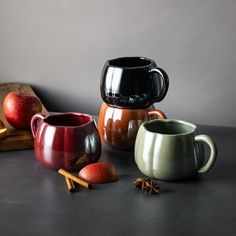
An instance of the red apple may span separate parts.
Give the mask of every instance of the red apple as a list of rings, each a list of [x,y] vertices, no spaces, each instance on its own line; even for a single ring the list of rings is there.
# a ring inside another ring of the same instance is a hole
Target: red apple
[[[81,169],[78,175],[83,179],[86,180],[91,183],[96,184],[111,182],[117,180],[117,173],[116,169],[114,165],[110,163],[100,162],[101,163],[96,163],[90,164]]]
[[[8,93],[3,102],[3,112],[5,116],[5,117],[10,125],[18,129],[22,129],[29,128],[30,126],[30,122],[33,115],[42,111],[42,104],[40,100],[36,96],[28,95],[27,95],[23,93],[13,92],[9,92],[11,93]]]

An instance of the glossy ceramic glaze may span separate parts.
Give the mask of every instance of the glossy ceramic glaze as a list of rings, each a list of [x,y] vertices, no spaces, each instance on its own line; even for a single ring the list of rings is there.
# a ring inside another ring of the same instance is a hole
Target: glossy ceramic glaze
[[[149,121],[142,124],[138,132],[135,144],[135,161],[140,171],[147,176],[164,180],[175,180],[192,177],[198,173],[203,173],[208,171],[213,165],[216,159],[217,153],[216,146],[209,136],[205,135],[197,135],[197,127],[194,125],[184,121],[174,120],[155,120],[153,121]],[[208,144],[210,148],[210,156],[207,162],[204,165],[204,150],[201,142],[204,142]]]
[[[98,119],[98,128],[100,136],[104,143],[105,143],[113,148],[117,149],[126,150],[133,150],[135,141],[136,135],[140,126],[143,122],[151,119],[152,118],[164,119],[166,117],[164,113],[157,109],[127,109],[117,108],[110,106],[105,103],[102,103]]]
[[[156,63],[152,60],[147,58],[141,57],[124,57],[110,60],[105,63],[102,73],[100,90],[103,101],[109,104],[117,107],[128,108],[147,108],[152,104],[156,102],[160,102],[165,96],[168,90],[169,85],[169,81],[168,76],[164,70],[157,67]]]
[[[101,143],[98,131],[92,116],[86,114],[74,113],[65,113],[61,114],[50,115],[46,117],[40,114],[37,114],[32,117],[31,124],[31,128],[34,138],[34,149],[36,160],[51,169],[57,170],[61,168],[71,171],[75,171],[80,169],[86,165],[95,162],[100,158],[101,152]]]

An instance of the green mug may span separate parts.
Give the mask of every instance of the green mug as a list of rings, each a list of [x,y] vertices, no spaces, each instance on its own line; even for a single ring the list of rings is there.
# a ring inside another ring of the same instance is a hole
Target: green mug
[[[145,175],[149,177],[169,181],[182,179],[192,177],[198,173],[205,173],[213,166],[217,156],[217,149],[215,144],[209,136],[205,135],[198,135],[197,127],[193,124],[180,120],[166,119],[164,120],[155,120],[144,122],[140,127],[138,131],[135,143],[135,161],[140,171]],[[204,164],[204,151],[202,142],[208,143],[210,150],[210,156],[207,162]]]

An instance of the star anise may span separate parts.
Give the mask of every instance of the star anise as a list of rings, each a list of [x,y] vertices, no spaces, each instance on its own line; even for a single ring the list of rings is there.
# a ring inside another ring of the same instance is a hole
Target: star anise
[[[143,191],[145,191],[151,194],[155,194],[159,193],[160,189],[160,188],[155,181],[151,180],[152,179],[137,178],[133,184],[139,189]]]

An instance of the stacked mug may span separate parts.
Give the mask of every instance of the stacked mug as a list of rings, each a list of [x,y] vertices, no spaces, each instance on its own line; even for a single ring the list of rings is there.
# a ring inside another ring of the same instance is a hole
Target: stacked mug
[[[134,150],[134,155],[137,166],[142,173],[148,177],[171,181],[192,177],[199,173],[204,173],[210,170],[216,160],[217,154],[217,148],[210,136],[199,134],[197,127],[193,124],[184,121],[172,119],[167,119],[164,113],[153,106],[154,102],[159,102],[163,100],[168,90],[169,84],[168,75],[163,69],[159,68],[153,60],[142,57],[123,57],[107,61],[102,72],[100,90],[103,101],[98,118],[98,128],[100,136],[104,143],[115,149],[126,150]],[[210,151],[208,160],[206,161],[203,142],[209,146]]]
[[[153,60],[143,57],[123,57],[110,60],[108,60],[105,64],[102,72],[100,88],[101,96],[104,102],[102,103],[98,119],[98,128],[102,141],[113,148],[123,150],[133,150],[137,133],[139,128],[143,122],[150,120],[154,118],[161,119],[165,119],[166,115],[161,111],[157,109],[153,106],[154,103],[162,101],[166,95],[169,85],[169,81],[167,73],[159,67],[156,64]]]

